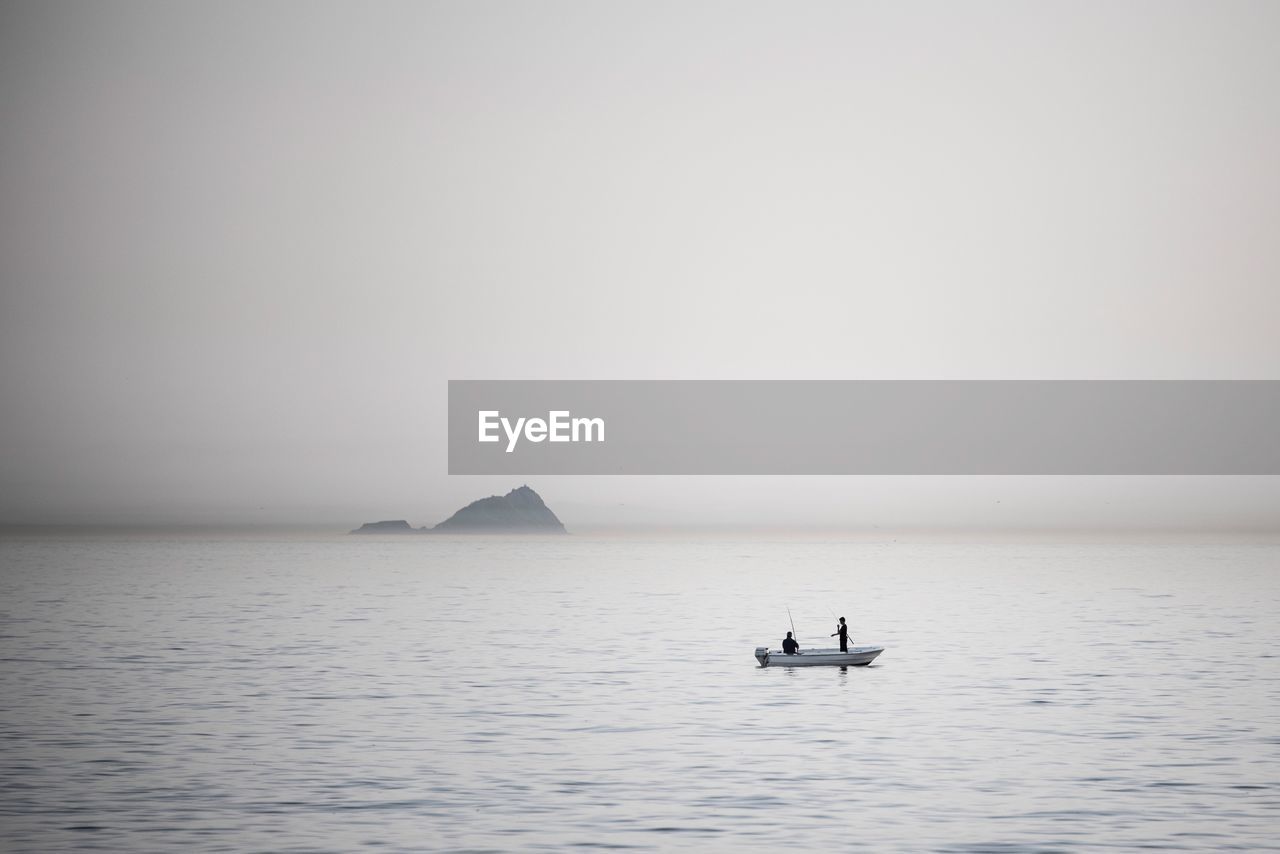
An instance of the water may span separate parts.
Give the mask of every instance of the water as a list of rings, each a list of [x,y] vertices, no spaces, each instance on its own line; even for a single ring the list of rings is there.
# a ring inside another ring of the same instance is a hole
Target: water
[[[621,849],[970,851],[1274,849],[1280,836],[1280,674],[1275,617],[1280,611],[1280,547],[1263,545],[871,544],[835,540],[554,538],[527,540],[309,538],[69,538],[0,540],[0,848],[8,850],[346,850],[366,846],[423,850]],[[849,617],[852,640],[889,647],[871,668],[759,669],[753,647],[780,644],[790,606],[802,644],[831,644],[832,612]]]

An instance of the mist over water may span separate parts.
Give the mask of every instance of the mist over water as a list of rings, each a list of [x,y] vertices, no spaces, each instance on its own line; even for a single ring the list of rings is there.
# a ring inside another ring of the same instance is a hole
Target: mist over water
[[[495,850],[597,847],[722,850],[991,850],[1272,848],[1280,810],[1280,665],[1274,650],[1274,614],[1280,611],[1280,546],[1235,544],[869,543],[834,538],[490,538],[186,537],[0,539],[0,846],[7,849],[208,850],[345,850],[374,843],[392,849]],[[852,639],[889,647],[871,668],[759,669],[753,647],[780,644],[790,607],[802,645],[827,644],[835,614],[849,617]]]
[[[1280,5],[1269,3],[998,4],[978,10],[953,4],[555,3],[332,5],[328,4],[5,3],[0,17],[0,522],[94,524],[356,523],[386,517],[433,524],[474,498],[512,489],[511,479],[446,475],[447,382],[452,379],[934,380],[939,379],[1276,379],[1280,374],[1279,298]],[[598,477],[535,484],[558,513],[592,523],[811,524],[1057,525],[1280,529],[1280,487],[1265,478],[1124,481],[738,480]]]

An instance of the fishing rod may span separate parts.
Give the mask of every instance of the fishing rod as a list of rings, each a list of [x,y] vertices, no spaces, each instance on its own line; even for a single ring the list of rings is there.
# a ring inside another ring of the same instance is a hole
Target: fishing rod
[[[792,631],[792,638],[798,643],[798,636],[796,632],[793,619],[790,611],[787,605],[787,611]]]

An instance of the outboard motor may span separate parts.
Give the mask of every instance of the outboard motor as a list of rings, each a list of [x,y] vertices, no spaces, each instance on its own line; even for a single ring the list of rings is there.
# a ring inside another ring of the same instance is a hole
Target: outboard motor
[[[768,647],[758,647],[755,651],[755,657],[759,662],[762,667],[768,666],[770,654]]]

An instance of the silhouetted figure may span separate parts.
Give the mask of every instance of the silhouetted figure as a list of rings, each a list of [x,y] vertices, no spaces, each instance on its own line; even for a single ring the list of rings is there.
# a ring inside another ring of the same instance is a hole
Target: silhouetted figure
[[[844,617],[840,617],[836,633],[832,633],[832,637],[839,635],[840,652],[847,652],[848,640],[848,628]]]
[[[786,637],[783,642],[783,650],[785,654],[790,655],[797,654],[799,651],[799,646],[797,641],[793,639],[792,632],[787,632]]]

